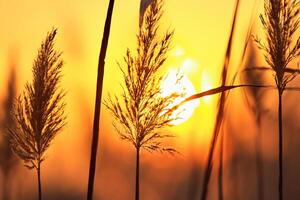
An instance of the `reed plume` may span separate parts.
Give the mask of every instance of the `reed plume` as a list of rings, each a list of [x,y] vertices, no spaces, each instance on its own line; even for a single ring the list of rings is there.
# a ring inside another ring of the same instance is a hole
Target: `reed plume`
[[[283,135],[282,112],[282,98],[287,85],[289,83],[295,78],[296,74],[294,73],[287,73],[287,67],[292,61],[300,55],[300,40],[299,36],[295,42],[294,40],[299,27],[300,19],[299,17],[300,5],[299,1],[293,0],[288,1],[286,0],[265,0],[264,5],[264,13],[259,16],[266,35],[266,42],[262,42],[257,36],[255,39],[259,47],[264,53],[265,59],[269,66],[273,71],[278,93],[278,159],[279,163],[278,190],[279,199],[283,200]]]
[[[45,159],[45,153],[48,148],[55,137],[65,125],[65,117],[64,110],[65,104],[63,101],[65,94],[63,90],[59,88],[60,82],[62,77],[61,72],[63,65],[63,61],[61,58],[61,53],[54,49],[54,42],[57,31],[58,30],[54,29],[47,33],[46,39],[42,43],[38,52],[37,58],[34,60],[32,72],[33,74],[33,79],[32,83],[26,83],[23,93],[16,99],[12,113],[14,119],[17,127],[8,129],[12,150],[23,161],[25,166],[30,169],[36,169],[38,182],[38,199],[42,200],[41,173],[41,164]]]
[[[168,52],[174,31],[167,31],[162,38],[158,37],[159,22],[162,15],[163,0],[154,0],[147,9],[137,36],[137,40],[138,46],[136,50],[136,56],[128,49],[124,59],[125,63],[119,65],[123,75],[124,82],[122,86],[123,90],[122,95],[108,98],[105,104],[112,114],[115,120],[114,126],[121,140],[126,141],[133,145],[136,150],[136,180],[135,199],[139,200],[139,187],[140,153],[142,149],[152,152],[167,152],[172,154],[176,152],[175,149],[167,147],[163,144],[163,140],[173,136],[159,131],[163,128],[169,126],[178,118],[174,115],[175,107],[173,106],[174,100],[182,95],[174,93],[165,97],[162,95],[161,84],[163,78],[160,74],[160,70],[166,61]]]

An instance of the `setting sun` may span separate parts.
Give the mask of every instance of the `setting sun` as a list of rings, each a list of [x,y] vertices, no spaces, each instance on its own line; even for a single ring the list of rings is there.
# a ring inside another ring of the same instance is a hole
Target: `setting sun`
[[[167,77],[163,80],[161,87],[163,92],[162,95],[165,96],[171,95],[173,93],[183,93],[183,97],[178,97],[174,102],[174,106],[180,103],[187,97],[194,94],[196,92],[192,83],[186,75],[183,75],[179,72],[173,69],[171,69],[168,73]],[[178,114],[178,119],[173,122],[174,126],[182,123],[188,120],[193,114],[195,108],[199,105],[199,101],[195,100],[187,103],[182,106],[176,111],[175,110],[174,115],[177,116]]]
[[[300,136],[300,109],[298,105],[300,88],[300,70],[297,66],[300,56],[300,0],[219,0],[215,1],[201,0],[97,0],[87,1],[51,0],[41,1],[0,0],[0,16],[1,22],[0,47],[0,200],[141,200],[278,200],[300,199],[300,160],[299,156]]]

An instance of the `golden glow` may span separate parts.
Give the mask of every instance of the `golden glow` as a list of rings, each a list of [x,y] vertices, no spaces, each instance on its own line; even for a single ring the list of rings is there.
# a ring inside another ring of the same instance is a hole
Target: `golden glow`
[[[199,67],[197,61],[193,59],[189,58],[187,59],[186,59],[183,61],[181,69],[182,73],[186,73],[195,71]]]
[[[49,180],[49,185],[57,185],[69,189],[74,187],[78,192],[86,192],[82,186],[86,179],[86,173],[88,169],[94,107],[98,60],[99,53],[108,4],[108,0],[95,0],[88,3],[81,1],[68,1],[62,0],[40,1],[0,0],[0,14],[2,30],[0,34],[0,78],[1,82],[0,91],[0,102],[2,106],[7,94],[7,85],[11,64],[15,64],[17,74],[16,93],[20,94],[26,81],[31,81],[31,66],[37,50],[47,31],[54,27],[59,28],[55,48],[63,52],[64,64],[62,87],[68,91],[66,96],[68,121],[67,126],[54,142],[48,153],[49,157],[45,164],[44,178]],[[218,86],[228,39],[235,1],[219,1],[193,0],[179,1],[171,0],[166,2],[164,8],[165,12],[160,25],[160,35],[167,29],[175,30],[174,39],[172,43],[173,48],[167,61],[166,71],[173,72],[173,77],[177,71],[171,66],[177,66],[185,76],[177,87],[171,85],[173,90],[185,86],[187,95],[213,88]],[[113,17],[106,60],[103,93],[103,99],[107,99],[107,94],[119,94],[123,91],[119,86],[123,77],[119,69],[117,62],[121,63],[124,68],[123,57],[129,47],[133,52],[136,47],[136,35],[138,31],[139,10],[140,0],[122,1],[116,1]],[[197,101],[186,104],[185,113],[181,113],[182,119],[176,123],[183,123],[168,130],[177,135],[172,146],[179,150],[186,158],[187,162],[195,159],[205,162],[214,126],[218,94]],[[104,106],[101,110],[101,151],[106,154],[100,158],[114,159],[120,167],[129,162],[128,156],[132,155],[132,148],[118,138],[114,128],[111,124],[112,120],[109,112]],[[125,184],[129,177],[109,165],[116,163],[107,161],[102,166],[97,181],[103,190],[97,190],[95,194],[97,198],[126,199],[131,199],[130,184]],[[240,52],[248,26],[251,15],[250,8],[255,4],[253,0],[241,1],[236,34],[235,33],[232,57],[232,68],[238,65]],[[31,171],[24,170],[25,176],[21,176],[24,171],[18,170],[16,180],[30,189],[35,192],[34,184]],[[182,156],[177,156],[171,159],[163,159],[158,155],[154,156],[145,152],[144,156],[150,156],[152,168],[171,161],[184,163],[186,168],[190,167],[182,161]],[[109,190],[110,186],[115,184],[122,185],[119,181],[125,181],[123,191],[118,198],[116,193]],[[233,124],[247,126],[249,117],[240,119],[238,114],[248,111],[238,109],[236,116],[243,122]],[[252,129],[246,128],[247,133],[237,135],[242,137],[254,135]],[[164,84],[163,89],[170,90],[170,85]],[[195,151],[195,157],[189,157],[191,151]],[[271,141],[268,149],[274,149]],[[64,182],[59,181],[63,173]],[[0,112],[0,118],[3,118],[3,112]],[[155,196],[148,199],[159,199]],[[262,0],[260,8],[264,8]],[[156,158],[161,159],[153,163]],[[238,70],[230,68],[234,72]],[[29,184],[27,180],[32,180]]]
[[[187,97],[193,94],[195,94],[195,90],[193,85],[189,79],[186,75],[181,75],[181,73],[177,71],[173,69],[169,71],[167,76],[162,83],[161,87],[163,92],[162,96],[167,96],[173,94],[171,93],[185,94],[181,97],[178,97],[174,102],[173,106],[178,104],[184,100]],[[179,109],[174,112],[174,116],[172,117],[178,116],[178,120],[177,118],[172,124],[176,125],[180,124],[188,120],[193,114],[195,108],[199,105],[199,101],[195,100],[197,101],[192,101],[183,105]]]
[[[208,73],[205,71],[202,72],[201,83],[201,91],[206,91],[210,89],[212,89],[212,85],[211,80]],[[207,97],[203,97],[203,101],[206,103],[207,103],[211,100],[211,96],[205,96]]]
[[[177,57],[181,56],[185,54],[184,50],[181,48],[177,47],[173,52],[173,55]]]

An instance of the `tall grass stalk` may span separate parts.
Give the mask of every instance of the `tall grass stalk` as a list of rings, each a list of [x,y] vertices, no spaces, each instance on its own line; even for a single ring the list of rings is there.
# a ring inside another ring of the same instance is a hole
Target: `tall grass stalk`
[[[23,92],[17,99],[12,112],[16,125],[16,127],[8,128],[12,150],[24,161],[26,167],[30,169],[36,169],[37,173],[38,191],[38,199],[42,200],[41,164],[45,159],[45,153],[52,141],[65,125],[65,119],[64,110],[65,104],[63,100],[65,94],[63,90],[59,89],[59,85],[62,77],[61,72],[63,65],[63,61],[61,58],[61,53],[54,50],[54,41],[57,30],[54,29],[48,33],[38,52],[38,55],[33,64],[33,83],[27,83]]]
[[[278,178],[278,196],[280,200],[282,200],[284,196],[283,191],[283,134],[282,111],[282,98],[287,85],[290,82],[295,78],[296,74],[286,73],[287,66],[296,58],[300,55],[300,38],[294,41],[295,36],[299,28],[300,18],[299,19],[300,3],[296,0],[265,0],[264,5],[265,12],[259,16],[266,35],[266,43],[262,42],[257,36],[255,39],[259,48],[265,52],[265,59],[274,73],[275,82],[277,87],[278,99],[278,165],[279,169]]]
[[[266,97],[266,92],[256,88],[248,88],[244,90],[245,92],[245,98],[248,106],[254,117],[256,124],[257,129],[256,133],[255,142],[256,166],[257,184],[256,183],[257,189],[257,200],[264,200],[264,171],[263,154],[262,129],[262,122],[264,113],[268,111],[264,107],[264,101]],[[249,82],[262,85],[265,81],[265,73],[260,72],[262,71],[255,70],[256,54],[253,44],[251,46],[246,64],[246,68],[244,69],[245,75],[241,77],[247,82]]]
[[[244,45],[239,63],[239,64],[240,69],[243,65],[247,49],[251,36],[252,28],[254,21],[255,12],[256,8],[257,0],[254,1],[254,2],[250,20],[247,33],[245,39]],[[224,145],[224,140],[225,136],[224,133],[221,133],[220,149],[219,164],[219,183],[218,181],[219,187],[219,198],[220,200],[224,199],[223,192],[223,156],[224,149],[223,151]],[[254,90],[256,90],[260,88],[263,88],[268,87],[268,86],[256,84],[244,84],[246,85],[241,85],[241,87],[249,87]],[[234,28],[237,14],[239,3],[237,0],[237,5],[236,7],[235,14],[232,26],[232,35],[234,32]],[[234,83],[236,76],[239,74],[238,71],[232,81],[232,85]],[[228,55],[229,57],[230,60],[230,51]],[[227,78],[223,76],[222,79]],[[233,37],[233,35],[230,36]]]
[[[217,143],[218,138],[223,119],[225,105],[226,95],[225,91],[222,91],[221,94],[219,101],[217,114],[214,131],[209,150],[208,160],[207,161],[204,174],[204,179],[202,187],[202,193],[201,198],[202,200],[206,200],[207,199],[208,187],[212,170],[213,164],[213,157],[216,143]],[[232,26],[229,39],[228,42],[225,59],[223,67],[221,82],[222,80],[222,85],[221,87],[226,85],[227,75],[228,71],[228,67],[230,58],[232,42],[234,33],[237,15],[237,13],[240,1],[238,0],[237,0],[233,19]],[[221,182],[219,185],[219,190],[220,194],[219,198],[223,199],[222,198],[223,194],[222,187],[222,178],[218,178]],[[222,145],[222,140],[220,144]]]
[[[214,131],[210,146],[209,151],[208,159],[204,174],[204,178],[203,182],[202,189],[201,199],[207,199],[208,186],[210,178],[213,165],[213,156],[220,130],[223,119],[225,102],[226,98],[226,92],[234,89],[241,88],[268,88],[272,89],[275,87],[268,85],[245,84],[235,85],[226,85],[227,74],[230,57],[233,35],[235,29],[235,25],[239,4],[239,0],[238,0],[236,4],[232,27],[228,43],[223,69],[221,80],[222,80],[222,85],[218,87],[192,95],[184,100],[180,105],[192,100],[202,98],[208,96],[217,94],[221,94],[219,101],[217,117]],[[223,138],[220,142],[220,160],[218,182],[219,180],[218,188],[219,194],[219,198],[223,199],[223,193],[222,174],[223,166],[222,162],[223,158]],[[252,27],[252,22],[250,24],[247,35],[242,54],[241,63],[244,59],[245,54],[247,46],[249,40]]]
[[[96,91],[95,109],[94,113],[93,132],[91,148],[91,152],[88,183],[87,200],[93,200],[94,183],[96,167],[97,151],[98,147],[99,133],[100,120],[101,104],[103,84],[104,72],[106,52],[107,50],[111,24],[112,16],[114,5],[115,0],[110,0],[109,3],[106,19],[104,29],[102,41],[99,58],[98,63],[98,69]]]
[[[223,165],[224,149],[224,133],[221,132],[220,139],[220,145],[219,166],[218,184],[218,190],[219,196],[219,200],[223,200],[224,199],[223,192]]]
[[[136,56],[128,49],[124,59],[125,64],[118,64],[123,74],[122,94],[109,97],[105,104],[112,114],[115,120],[114,126],[121,140],[126,141],[133,145],[136,151],[135,189],[135,199],[139,200],[140,196],[140,158],[141,150],[145,150],[151,152],[167,152],[172,154],[176,152],[175,149],[167,147],[163,144],[163,140],[174,136],[161,132],[162,128],[172,125],[172,122],[178,118],[174,115],[175,107],[173,106],[174,100],[182,95],[176,93],[166,96],[162,95],[161,83],[164,77],[159,74],[167,58],[167,54],[170,48],[171,41],[173,36],[173,31],[167,31],[162,37],[158,37],[159,23],[163,13],[162,9],[163,5],[163,0],[153,0],[147,10],[139,28],[139,32],[137,36],[137,43]]]
[[[15,126],[14,120],[11,114],[11,112],[13,109],[14,104],[14,100],[16,96],[16,74],[15,67],[13,64],[8,81],[8,86],[6,92],[7,92],[7,96],[4,102],[3,107],[3,114],[4,114],[3,118],[0,123],[0,128],[1,132],[0,139],[0,167],[2,170],[3,178],[3,182],[2,186],[3,186],[2,198],[6,200],[12,199],[11,198],[11,181],[10,181],[12,173],[15,169],[16,165],[18,164],[17,160],[10,147],[10,143],[9,138],[5,133],[7,128],[14,128]]]

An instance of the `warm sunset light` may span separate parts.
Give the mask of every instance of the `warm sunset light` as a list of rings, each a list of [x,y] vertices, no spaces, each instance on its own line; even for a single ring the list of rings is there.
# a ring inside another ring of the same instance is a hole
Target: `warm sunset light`
[[[202,74],[200,82],[201,86],[201,91],[206,91],[210,89],[212,89],[212,83],[208,73],[205,71],[203,71]],[[203,100],[205,103],[209,103],[209,101],[210,101],[212,97],[211,96],[207,96],[203,98]]]
[[[92,0],[88,1],[74,0],[0,0],[0,200],[300,200],[300,158],[299,154],[300,140],[300,70],[297,66],[300,60],[300,0]]]
[[[186,98],[192,95],[196,92],[192,83],[186,75],[181,75],[181,72],[173,69],[169,71],[168,72],[167,77],[164,79],[161,85],[162,91],[162,95],[165,96],[171,95],[173,93],[177,93],[181,94],[181,93],[185,94],[181,97],[178,97],[174,102],[173,106],[174,106],[180,103]],[[193,101],[189,102],[179,107],[179,109],[174,112],[174,116],[178,116],[178,119],[173,122],[174,125],[178,125],[186,121],[193,115],[194,110],[198,105],[199,107],[199,103],[198,99]]]

